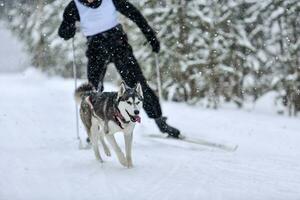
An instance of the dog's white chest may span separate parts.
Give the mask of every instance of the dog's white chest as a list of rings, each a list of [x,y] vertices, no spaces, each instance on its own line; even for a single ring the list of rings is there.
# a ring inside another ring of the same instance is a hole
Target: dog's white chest
[[[122,124],[122,128],[114,122],[113,121],[109,121],[108,124],[109,133],[107,134],[113,134],[117,132],[124,132],[125,134],[127,133],[131,133],[135,126],[135,124],[131,122],[127,124]]]
[[[129,122],[128,124],[124,123],[120,124],[122,125],[120,126],[113,121],[108,121],[107,127],[108,129],[108,133],[106,134],[113,134],[117,132],[123,132],[124,134],[131,133],[133,130],[135,126],[135,123]],[[92,124],[98,126],[99,128],[99,130],[105,130],[105,121],[100,118],[92,117]]]

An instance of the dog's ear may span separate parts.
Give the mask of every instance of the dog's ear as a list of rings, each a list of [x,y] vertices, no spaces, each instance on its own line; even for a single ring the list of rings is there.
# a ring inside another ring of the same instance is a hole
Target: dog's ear
[[[118,98],[119,98],[124,95],[124,94],[126,90],[126,86],[124,82],[122,82],[119,89],[118,94]]]
[[[135,89],[138,94],[143,98],[143,93],[141,84],[138,82]]]

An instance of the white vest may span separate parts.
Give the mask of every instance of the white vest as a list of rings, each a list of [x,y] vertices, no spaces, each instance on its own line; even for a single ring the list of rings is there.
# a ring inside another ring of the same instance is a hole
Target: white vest
[[[85,6],[77,0],[74,0],[79,13],[80,19],[80,26],[82,31],[85,36],[90,36],[103,32],[112,28],[119,24],[118,21],[117,16],[117,12],[112,0],[102,0],[102,1],[101,5],[97,8],[92,8]]]

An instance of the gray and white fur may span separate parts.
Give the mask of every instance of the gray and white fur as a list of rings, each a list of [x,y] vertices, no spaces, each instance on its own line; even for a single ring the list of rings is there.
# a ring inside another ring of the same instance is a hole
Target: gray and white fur
[[[91,84],[85,83],[75,90],[75,100],[80,106],[80,116],[90,140],[97,160],[103,162],[98,145],[98,141],[100,141],[104,149],[106,155],[110,156],[111,154],[109,149],[105,142],[105,137],[115,152],[120,163],[128,168],[132,167],[132,158],[131,154],[132,150],[132,146],[133,132],[136,122],[140,123],[140,118],[139,114],[143,104],[143,94],[141,84],[138,83],[135,88],[131,88],[122,83],[118,92],[98,92],[93,88]],[[114,136],[114,133],[121,132],[124,134],[125,146],[125,157]]]

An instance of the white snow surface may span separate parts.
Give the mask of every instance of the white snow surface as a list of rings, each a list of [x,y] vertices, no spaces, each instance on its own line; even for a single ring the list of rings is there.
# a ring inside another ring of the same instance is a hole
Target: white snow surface
[[[211,147],[194,145],[172,140],[149,138],[146,134],[159,134],[155,124],[142,113],[142,124],[138,125],[134,132],[133,158],[134,168],[128,169],[121,166],[114,155],[110,158],[103,155],[105,162],[101,165],[95,158],[92,150],[79,150],[76,138],[75,123],[75,112],[73,96],[73,79],[66,80],[54,77],[50,78],[30,68],[21,74],[0,74],[0,89],[1,93],[0,102],[0,200],[83,200],[104,199],[116,200],[165,199],[175,200],[188,199],[195,200],[204,199],[209,200],[272,199],[293,200],[300,199],[300,127],[299,118],[291,118],[274,114],[260,110],[246,111],[233,108],[225,108],[217,110],[212,110],[175,103],[163,103],[163,112],[169,117],[169,123],[178,127],[185,135],[215,142],[239,146],[236,152],[227,152]],[[79,131],[82,139],[86,137],[82,125]],[[110,91],[116,88],[106,83],[106,90]],[[117,138],[124,148],[122,135],[118,134]]]

